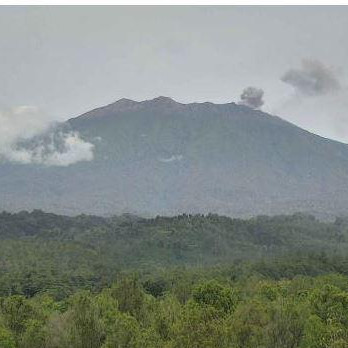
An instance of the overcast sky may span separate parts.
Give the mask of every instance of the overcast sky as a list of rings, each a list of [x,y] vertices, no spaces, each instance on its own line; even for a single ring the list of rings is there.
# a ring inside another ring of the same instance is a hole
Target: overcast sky
[[[348,7],[155,7],[75,7],[0,7],[0,110],[24,105],[38,107],[49,117],[55,119],[66,119],[124,97],[136,100],[142,100],[164,95],[181,102],[208,101],[219,103],[238,101],[243,89],[251,85],[264,90],[264,110],[278,115],[304,128],[326,137],[348,142],[348,66]],[[312,81],[313,72],[321,74],[321,67],[324,71],[319,80]],[[324,81],[331,83],[328,89],[316,86]],[[304,59],[314,63],[314,68],[302,65]],[[308,82],[313,88],[308,92]]]

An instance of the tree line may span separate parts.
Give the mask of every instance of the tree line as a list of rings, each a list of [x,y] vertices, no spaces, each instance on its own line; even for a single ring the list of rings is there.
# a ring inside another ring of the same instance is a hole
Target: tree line
[[[130,215],[125,215],[105,218],[85,215],[70,217],[35,211],[12,214],[3,211],[0,216],[0,348],[226,348],[346,348],[348,340],[348,262],[347,251],[348,219],[338,218],[332,222],[322,222],[309,215],[299,214],[272,217],[262,216],[245,220],[215,215],[185,215],[146,219]]]

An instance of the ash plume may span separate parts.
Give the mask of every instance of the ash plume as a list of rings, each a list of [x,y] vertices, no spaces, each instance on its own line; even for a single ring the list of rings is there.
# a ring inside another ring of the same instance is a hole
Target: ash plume
[[[282,81],[292,86],[299,95],[310,96],[315,96],[329,94],[337,91],[341,89],[340,83],[332,70],[319,61],[315,60],[307,59],[302,61],[302,67],[298,69],[291,69],[286,72],[281,78]]]
[[[240,101],[239,103],[240,105],[244,105],[254,109],[259,109],[264,103],[263,98],[264,92],[262,89],[250,86],[246,88],[245,88],[242,93],[240,97]]]

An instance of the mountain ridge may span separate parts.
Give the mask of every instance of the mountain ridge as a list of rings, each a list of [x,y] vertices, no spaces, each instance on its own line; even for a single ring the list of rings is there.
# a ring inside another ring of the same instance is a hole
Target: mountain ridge
[[[220,104],[208,103],[179,103],[170,98],[161,96],[153,99],[139,102],[124,98],[100,108],[94,109],[66,122],[64,127],[79,133],[84,140],[94,144],[94,159],[90,162],[81,162],[65,168],[54,167],[40,168],[13,164],[2,171],[6,174],[0,179],[0,193],[7,199],[0,203],[0,208],[14,210],[37,208],[62,213],[74,214],[78,213],[115,214],[128,212],[143,215],[173,215],[183,213],[216,213],[241,217],[263,214],[276,214],[302,211],[321,216],[343,215],[348,211],[348,145],[313,134],[279,117],[233,103]],[[29,197],[28,187],[35,198]]]
[[[348,146],[348,144],[340,141],[317,134],[303,128],[285,119],[280,116],[269,113],[264,111],[260,109],[253,109],[245,105],[232,102],[220,103],[216,103],[208,101],[202,102],[190,102],[186,103],[178,102],[173,98],[165,96],[159,96],[151,99],[147,99],[142,101],[137,101],[132,99],[126,98],[122,98],[110,103],[103,106],[97,107],[83,113],[77,116],[67,119],[64,123],[68,123],[77,119],[82,119],[91,115],[96,116],[95,113],[103,110],[114,111],[124,111],[127,109],[135,108],[145,106],[151,104],[159,105],[167,101],[167,104],[189,107],[202,107],[206,106],[215,107],[238,107],[245,110],[251,110],[256,113],[260,113],[264,116],[267,116],[281,121],[297,128],[312,135],[335,143],[342,144]]]

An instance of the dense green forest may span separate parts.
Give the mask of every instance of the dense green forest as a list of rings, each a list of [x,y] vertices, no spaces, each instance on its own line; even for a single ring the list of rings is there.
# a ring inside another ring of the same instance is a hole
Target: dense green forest
[[[246,261],[264,261],[281,256],[293,258],[294,253],[297,259],[305,258],[306,267],[310,267],[309,274],[314,275],[320,273],[320,266],[326,271],[328,266],[312,260],[322,253],[337,258],[344,257],[348,249],[348,221],[340,219],[330,223],[317,221],[314,217],[300,214],[271,217],[262,216],[246,220],[236,219],[215,215],[184,215],[173,217],[161,217],[146,219],[128,215],[106,218],[83,215],[75,217],[61,216],[34,210],[32,213],[22,212],[16,214],[0,213],[0,295],[22,294],[28,297],[45,291],[60,299],[82,288],[95,291],[111,285],[120,271],[153,272],[175,267],[207,267],[217,265],[223,266],[233,264],[246,268]],[[302,267],[293,260],[292,267]],[[343,267],[340,262],[331,267]]]
[[[14,214],[3,212],[0,216],[0,348],[139,348],[192,348],[344,348],[348,347],[348,220],[339,217],[333,222],[320,222],[311,216],[300,214],[270,217],[262,216],[246,220],[236,219],[215,215],[185,215],[147,219],[129,215],[104,218],[84,215],[69,217],[34,211]]]

